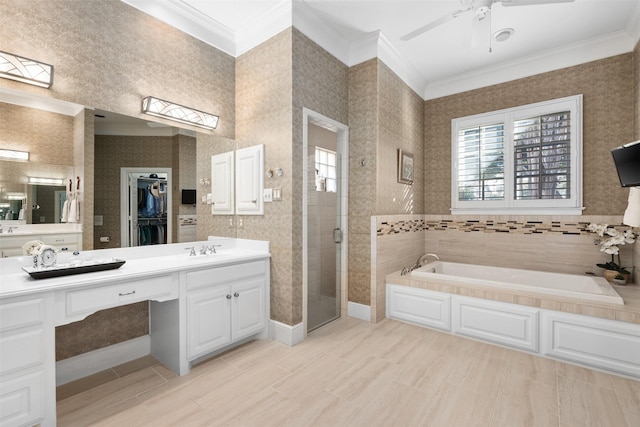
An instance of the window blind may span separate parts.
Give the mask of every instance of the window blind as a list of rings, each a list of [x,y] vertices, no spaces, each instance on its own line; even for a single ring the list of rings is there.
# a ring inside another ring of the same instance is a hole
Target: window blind
[[[570,111],[566,111],[514,121],[514,198],[518,200],[567,199],[571,197],[570,190],[570,173],[571,169],[570,160],[571,141],[570,124]]]
[[[496,123],[495,124],[485,125],[460,130],[458,136],[458,197],[459,201],[483,200],[503,200],[505,187],[504,172],[504,123]]]

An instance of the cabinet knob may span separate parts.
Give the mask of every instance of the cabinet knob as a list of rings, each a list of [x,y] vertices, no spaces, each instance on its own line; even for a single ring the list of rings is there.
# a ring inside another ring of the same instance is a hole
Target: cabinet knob
[[[234,297],[237,297],[235,298],[239,297],[239,293],[237,292],[236,292],[234,293]]]
[[[229,294],[227,294],[226,297],[227,299],[231,299],[231,295]]]

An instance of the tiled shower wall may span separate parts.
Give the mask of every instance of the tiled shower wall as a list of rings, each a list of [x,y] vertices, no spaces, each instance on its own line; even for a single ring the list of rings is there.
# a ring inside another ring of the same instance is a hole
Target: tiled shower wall
[[[481,216],[398,215],[372,217],[372,240],[375,245],[374,260],[375,279],[372,283],[376,298],[371,308],[377,320],[384,318],[385,304],[385,275],[415,264],[419,256],[425,253],[434,253],[445,261],[575,274],[591,272],[601,275],[601,270],[594,264],[609,261],[611,256],[600,252],[593,240],[598,236],[585,230],[589,223],[603,223],[614,225],[620,232],[630,228],[621,224],[622,216],[571,216],[553,217],[511,216]],[[638,265],[638,244],[621,246],[621,264],[630,267]]]

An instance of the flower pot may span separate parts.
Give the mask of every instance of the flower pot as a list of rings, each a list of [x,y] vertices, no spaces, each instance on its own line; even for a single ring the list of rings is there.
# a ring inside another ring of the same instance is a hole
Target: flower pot
[[[621,273],[615,270],[604,270],[604,278],[610,282],[614,282],[615,277],[618,275],[621,275],[625,278],[620,280],[623,283],[621,283],[615,282],[619,284],[623,284],[623,285],[627,283],[630,276],[630,274]]]

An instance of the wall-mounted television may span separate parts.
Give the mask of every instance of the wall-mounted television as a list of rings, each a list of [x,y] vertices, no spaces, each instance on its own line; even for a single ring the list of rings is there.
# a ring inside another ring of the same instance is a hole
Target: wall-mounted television
[[[640,186],[640,141],[636,141],[613,149],[611,151],[613,158],[622,187],[629,187]]]
[[[182,197],[181,202],[182,204],[195,205],[196,203],[196,190],[194,189],[182,189]]]

